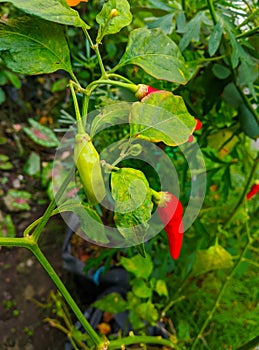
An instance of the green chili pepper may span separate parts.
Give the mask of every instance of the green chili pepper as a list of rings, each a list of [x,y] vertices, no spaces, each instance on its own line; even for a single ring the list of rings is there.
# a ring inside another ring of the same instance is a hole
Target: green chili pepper
[[[105,196],[105,188],[101,168],[99,154],[95,148],[91,140],[90,136],[86,133],[79,133],[75,135],[74,156],[74,160],[77,167],[84,190],[90,203],[94,205],[101,202]]]

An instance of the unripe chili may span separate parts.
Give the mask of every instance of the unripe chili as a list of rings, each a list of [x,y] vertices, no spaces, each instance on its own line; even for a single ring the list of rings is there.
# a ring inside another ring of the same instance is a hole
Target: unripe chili
[[[84,190],[90,203],[94,205],[102,201],[106,194],[101,168],[99,154],[95,148],[91,140],[90,136],[86,133],[79,133],[75,135],[74,156],[74,160],[77,167]]]

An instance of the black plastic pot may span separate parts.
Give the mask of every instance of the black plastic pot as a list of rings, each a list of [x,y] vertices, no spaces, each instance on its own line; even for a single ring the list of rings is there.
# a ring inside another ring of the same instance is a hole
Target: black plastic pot
[[[111,328],[111,334],[115,337],[121,331],[120,335],[127,336],[132,329],[131,325],[128,319],[128,310],[120,313],[114,314],[113,319],[109,324]],[[103,318],[103,312],[91,306],[85,311],[84,315],[85,317],[94,329],[97,330],[97,327],[101,322]],[[150,326],[147,330],[147,335],[152,336],[160,336],[164,338],[168,338],[166,331],[164,329],[163,324],[159,322],[156,326]],[[114,286],[109,288],[99,295],[96,299],[97,300],[111,293],[118,293],[121,297],[125,299],[127,292],[127,290],[118,286]],[[65,350],[73,350],[72,344],[68,341],[65,345]],[[83,332],[84,331],[79,321],[75,325],[76,328]]]
[[[115,266],[111,266],[106,272],[104,266],[100,266],[100,267],[96,269],[92,267],[87,272],[84,272],[85,267],[85,263],[71,254],[71,237],[76,231],[78,227],[78,221],[76,216],[72,215],[70,221],[69,227],[66,232],[62,250],[62,262],[63,268],[70,272],[73,277],[76,286],[80,297],[84,298],[83,302],[89,304],[96,300],[97,295],[98,295],[108,288],[114,286],[118,286],[125,290],[129,290],[129,279],[128,272],[124,268]]]

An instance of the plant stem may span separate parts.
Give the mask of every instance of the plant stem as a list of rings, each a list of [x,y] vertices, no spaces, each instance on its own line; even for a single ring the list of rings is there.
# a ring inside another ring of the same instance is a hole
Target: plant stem
[[[74,313],[81,324],[92,340],[95,344],[98,349],[101,349],[102,344],[104,349],[104,342],[95,331],[90,324],[86,319],[84,315],[78,306],[55,271],[38,246],[36,242],[28,247],[34,255],[45,270],[56,286]]]
[[[259,154],[258,154],[255,160],[250,173],[248,179],[241,195],[239,200],[235,206],[233,210],[228,218],[225,222],[223,226],[223,228],[224,230],[227,226],[232,220],[239,208],[242,204],[245,198],[249,188],[251,182],[254,175],[256,171],[259,160]]]
[[[207,0],[208,7],[213,21],[214,25],[216,25],[218,21],[216,13],[213,2],[213,0]]]
[[[257,16],[257,15],[259,12],[259,8],[253,12],[242,22],[238,25],[237,24],[236,29],[238,29],[247,24],[253,17]]]
[[[117,78],[123,80],[128,83],[131,84],[133,84],[132,81],[131,81],[125,77],[115,73],[110,73],[112,74],[108,74],[108,79],[111,78]]]
[[[108,349],[110,350],[121,349],[125,347],[125,345],[130,345],[143,343],[146,344],[154,344],[167,346],[171,348],[173,348],[173,344],[170,340],[164,339],[158,336],[129,336],[127,337],[110,341]]]
[[[100,53],[99,49],[99,45],[98,44],[94,44],[89,34],[87,29],[86,28],[82,28],[84,33],[90,44],[91,48],[95,51],[98,61],[101,72],[101,76],[104,78],[106,78],[108,77],[105,69],[103,63]]]
[[[74,105],[76,117],[77,123],[78,133],[83,133],[85,132],[82,121],[82,117],[81,116],[79,107],[76,95],[74,88],[73,82],[71,81],[70,80],[69,84],[71,92]]]
[[[258,32],[259,26],[253,28],[252,29],[245,32],[241,33],[237,35],[236,36],[237,39],[240,38],[251,36],[253,34]]]
[[[110,85],[122,87],[131,91],[135,94],[138,88],[138,87],[136,84],[132,83],[127,83],[113,80],[107,79],[100,79],[95,81],[94,81],[87,86],[86,90],[87,90],[91,88],[95,85],[99,85],[103,84],[106,85]]]
[[[43,215],[38,225],[32,235],[35,242],[37,242],[43,229],[52,215],[54,208],[55,210],[56,205],[62,196],[65,190],[74,174],[75,170],[75,169],[74,165],[73,165],[56,194],[55,198],[53,198]]]
[[[0,246],[10,247],[12,246],[21,247],[29,249],[33,242],[34,241],[30,238],[32,237],[13,237],[15,238],[7,237],[0,237]]]
[[[196,346],[198,342],[201,338],[203,334],[204,331],[211,320],[215,312],[219,306],[220,305],[220,301],[229,283],[233,277],[239,266],[243,261],[243,259],[252,241],[248,240],[239,258],[230,273],[227,277],[218,294],[215,302],[213,307],[210,311],[208,316],[204,322],[192,345],[191,350],[195,349]]]

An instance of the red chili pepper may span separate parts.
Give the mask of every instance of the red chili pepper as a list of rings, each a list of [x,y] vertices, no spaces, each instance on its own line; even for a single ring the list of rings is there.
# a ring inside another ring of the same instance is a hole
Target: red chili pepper
[[[169,244],[170,254],[173,259],[178,259],[180,254],[181,249],[183,240],[184,225],[182,220],[183,212],[183,207],[179,199],[172,194],[168,192],[160,192],[161,198],[158,204],[158,214],[161,220],[164,225],[164,228],[167,234]]]
[[[259,184],[255,183],[255,185],[254,183],[250,190],[247,194],[246,196],[247,200],[250,200],[253,196],[257,194],[258,191],[259,193]]]
[[[195,118],[196,122],[195,131],[200,130],[202,127],[202,122],[199,120]],[[189,140],[188,138],[188,142],[192,142],[194,138],[193,139],[193,135],[190,135]]]
[[[150,86],[144,84],[140,84],[139,83],[138,88],[135,94],[136,98],[138,98],[140,100],[145,97],[152,93],[160,91],[162,91],[163,90],[159,90]]]

